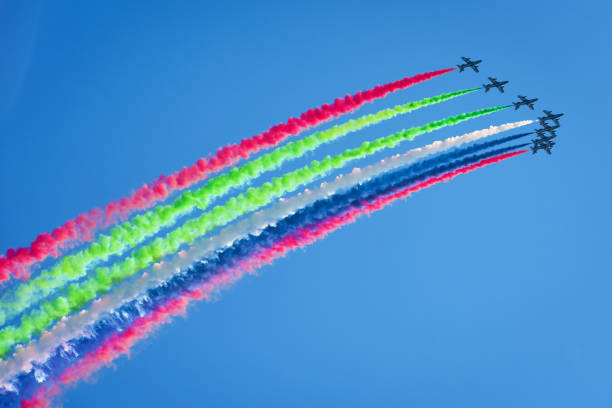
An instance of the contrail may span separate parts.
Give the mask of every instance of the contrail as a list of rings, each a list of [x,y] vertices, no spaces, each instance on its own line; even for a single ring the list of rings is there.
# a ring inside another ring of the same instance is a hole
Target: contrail
[[[141,186],[132,195],[111,202],[104,207],[93,209],[86,213],[82,214],[50,232],[41,233],[29,246],[16,249],[11,248],[6,251],[6,255],[0,258],[0,282],[10,279],[11,275],[21,279],[27,279],[31,273],[30,266],[51,256],[58,257],[66,248],[92,239],[95,231],[112,225],[119,219],[125,219],[135,211],[149,208],[157,202],[166,199],[171,192],[184,189],[204,179],[210,174],[232,165],[263,149],[274,146],[291,136],[339,116],[356,110],[363,105],[384,97],[389,94],[452,71],[456,68],[450,68],[416,75],[347,96],[343,99],[338,98],[331,104],[325,104],[318,108],[311,109],[301,114],[299,118],[290,118],[284,123],[273,126],[266,131],[238,143],[222,147],[212,157],[200,159],[194,164],[168,176],[163,175],[152,182]]]
[[[101,235],[84,249],[64,257],[55,266],[41,272],[38,276],[10,290],[0,298],[0,326],[35,303],[50,295],[63,286],[86,275],[92,266],[114,255],[120,255],[130,248],[136,246],[165,228],[172,226],[182,217],[190,213],[196,208],[205,210],[212,200],[223,195],[233,188],[244,186],[265,172],[279,168],[286,161],[300,157],[322,145],[356,131],[433,104],[438,103],[479,90],[479,87],[444,94],[397,106],[357,118],[297,141],[291,142],[275,150],[241,166],[233,169],[228,173],[210,179],[206,185],[195,191],[184,192],[169,205],[159,205],[143,214],[139,214],[130,221],[119,224],[106,233]]]
[[[450,164],[441,164],[463,155],[455,152],[444,157],[437,157],[408,169],[382,176],[365,184],[356,186],[350,191],[322,200],[317,201],[315,205],[299,211],[266,229],[274,228],[275,235],[284,234],[301,225],[314,222],[331,215],[343,208],[361,204],[362,200],[372,200],[386,191],[392,192],[407,185],[414,185],[425,178],[435,176],[465,164],[472,163],[494,154],[516,148],[512,147],[467,158]],[[126,291],[119,290],[108,296],[114,298],[114,303],[106,301],[104,305],[97,301],[89,310],[72,316],[41,337],[38,350],[31,346],[17,354],[2,367],[4,374],[1,383],[8,384],[8,380],[19,371],[29,371],[33,362],[37,361],[39,366],[49,359],[59,343],[67,344],[72,339],[83,335],[83,324],[91,324],[106,312],[130,301],[134,297],[121,297]],[[208,258],[207,264],[214,267],[227,265],[233,262],[231,257],[237,254],[239,258],[256,249],[258,240],[267,243],[272,239],[263,235],[255,236],[250,234],[239,242],[234,242],[233,247],[221,252],[229,256],[213,256],[214,263]],[[145,297],[150,302],[156,299],[166,299],[191,288],[188,284],[195,278],[197,283],[201,280],[202,272],[198,272],[189,279],[181,274],[175,276],[169,281],[164,283]],[[146,305],[142,304],[135,309],[131,307],[125,310],[125,306],[121,307],[118,312],[113,312],[113,325],[118,324],[117,319],[127,324],[127,316],[135,311],[140,315]],[[424,173],[417,173],[431,165],[440,165]],[[99,334],[92,333],[84,336],[100,338]],[[471,147],[461,151],[468,153],[472,151]],[[101,326],[97,322],[95,328],[99,332]],[[192,265],[202,263],[199,258]],[[155,286],[160,284],[157,279]],[[174,271],[182,270],[177,267]],[[51,362],[43,365],[50,366]],[[46,346],[46,350],[39,349]],[[90,333],[89,329],[84,333]],[[87,318],[83,319],[87,313]]]
[[[505,109],[511,106],[506,105],[483,109],[446,118],[422,126],[401,131],[386,137],[363,143],[360,147],[348,150],[333,157],[327,156],[321,161],[313,161],[310,165],[276,178],[257,188],[251,188],[244,193],[231,198],[223,205],[219,205],[196,218],[186,221],[184,225],[166,234],[164,238],[158,237],[152,243],[142,246],[126,258],[110,267],[98,267],[95,275],[82,282],[73,284],[68,287],[66,296],[60,296],[51,301],[45,301],[34,310],[22,317],[18,326],[7,326],[0,330],[0,356],[7,355],[14,344],[27,342],[35,333],[39,333],[62,317],[80,309],[97,296],[108,292],[112,285],[120,282],[161,259],[166,255],[177,252],[181,245],[191,244],[197,239],[214,229],[234,220],[240,216],[246,214],[270,203],[275,199],[310,182],[334,169],[340,168],[349,162],[375,153],[386,148],[391,148],[406,140],[410,140],[421,134]]]
[[[135,298],[146,291],[169,279],[177,271],[182,270],[216,250],[226,247],[249,235],[256,234],[269,225],[274,225],[280,220],[317,201],[332,195],[341,190],[352,188],[374,178],[398,168],[411,164],[423,157],[445,151],[502,132],[518,128],[532,123],[532,121],[520,121],[487,128],[435,142],[423,147],[417,148],[361,169],[357,169],[328,183],[324,183],[318,188],[279,202],[267,209],[254,214],[248,218],[225,228],[214,236],[201,241],[171,261],[158,264],[137,280],[120,285],[108,295],[96,301],[86,310],[80,313],[71,315],[57,323],[50,331],[44,332],[38,340],[34,340],[25,347],[18,347],[12,357],[5,361],[0,361],[0,384],[4,383],[18,372],[30,371],[32,361],[45,361],[53,350],[60,344],[79,335],[85,327],[92,324],[105,314],[127,301]]]
[[[90,376],[95,371],[108,364],[121,355],[127,353],[134,344],[162,324],[170,321],[173,316],[185,313],[187,305],[191,300],[204,298],[214,287],[206,283],[201,289],[184,292],[182,297],[168,300],[147,315],[137,318],[131,326],[126,330],[113,334],[92,352],[88,353],[77,362],[63,371],[51,386],[42,386],[27,400],[22,400],[22,407],[39,407],[48,406],[52,397],[60,393],[62,388]],[[226,270],[231,276],[219,279],[215,282],[222,285],[239,277],[243,272],[259,267],[287,254],[291,250],[308,245],[324,237],[331,232],[354,221],[360,216],[383,208],[396,200],[437,183],[450,180],[460,174],[464,174],[479,168],[527,152],[523,150],[497,155],[480,161],[427,179],[423,182],[366,203],[361,206],[312,224],[301,227],[267,247],[258,251],[252,256],[238,263],[236,267]]]

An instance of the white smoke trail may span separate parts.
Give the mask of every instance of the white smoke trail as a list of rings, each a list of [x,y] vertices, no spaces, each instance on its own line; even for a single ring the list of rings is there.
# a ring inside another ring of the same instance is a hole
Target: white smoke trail
[[[0,387],[11,390],[10,380],[21,372],[29,372],[32,368],[32,362],[43,364],[58,346],[64,345],[67,352],[73,352],[66,343],[70,339],[88,335],[88,328],[99,319],[124,303],[142,296],[147,290],[155,287],[168,280],[173,276],[213,252],[231,245],[236,241],[250,234],[257,234],[266,227],[321,199],[325,198],[339,191],[347,189],[397,168],[408,165],[426,156],[434,154],[505,131],[532,124],[532,119],[495,126],[449,138],[443,141],[435,141],[423,147],[413,149],[401,155],[396,155],[361,169],[355,168],[351,173],[338,176],[334,181],[322,183],[318,189],[307,190],[288,199],[282,199],[270,208],[260,211],[241,221],[224,228],[216,235],[201,240],[185,251],[181,251],[171,260],[156,264],[137,279],[122,283],[111,293],[93,302],[90,307],[79,312],[63,318],[50,330],[43,333],[40,338],[24,346],[17,346],[13,355],[0,363]]]

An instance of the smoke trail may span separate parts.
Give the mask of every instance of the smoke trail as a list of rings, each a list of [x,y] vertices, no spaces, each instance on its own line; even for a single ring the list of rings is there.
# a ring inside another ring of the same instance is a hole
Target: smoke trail
[[[0,362],[0,384],[5,383],[19,372],[28,372],[32,367],[30,362],[37,361],[41,362],[50,358],[50,352],[60,344],[78,336],[82,332],[83,328],[92,324],[105,314],[148,290],[169,279],[176,271],[181,270],[209,255],[211,251],[231,245],[236,241],[249,235],[259,233],[265,226],[277,224],[279,220],[292,214],[299,209],[310,205],[343,189],[347,189],[402,166],[408,165],[428,154],[436,153],[504,131],[533,123],[531,121],[523,121],[496,126],[459,136],[449,138],[442,142],[436,141],[424,147],[411,150],[403,155],[384,160],[361,170],[355,169],[352,173],[338,177],[330,183],[324,183],[316,190],[306,192],[285,200],[238,223],[228,226],[215,236],[200,242],[178,256],[173,261],[156,265],[138,280],[127,282],[103,298],[95,302],[86,310],[62,320],[51,331],[43,333],[40,339],[34,340],[26,347],[18,348],[10,359]],[[478,145],[488,147],[518,138],[521,134]],[[466,153],[477,151],[474,146],[468,150],[461,150]]]
[[[42,387],[28,400],[22,400],[22,407],[42,407],[50,404],[50,398],[61,392],[61,388],[88,377],[94,372],[130,350],[132,346],[162,324],[170,321],[172,316],[184,313],[188,304],[191,300],[204,298],[211,289],[211,285],[203,285],[201,289],[184,292],[181,298],[167,300],[164,304],[157,306],[153,312],[145,316],[137,318],[130,328],[119,333],[114,334],[93,351],[87,354],[79,361],[65,370],[51,387]],[[524,153],[523,151],[501,154],[432,178],[413,186],[364,204],[359,208],[354,208],[316,223],[302,227],[243,261],[235,268],[225,271],[231,275],[228,279],[217,280],[221,284],[233,280],[242,274],[236,270],[246,271],[269,263],[294,249],[308,245],[324,237],[331,232],[345,225],[353,222],[360,216],[383,208],[398,199],[439,182],[448,181],[460,174],[464,174],[484,166]]]
[[[318,108],[311,109],[301,114],[299,118],[291,118],[285,123],[273,126],[265,132],[243,140],[238,144],[228,145],[220,149],[210,158],[201,158],[194,164],[168,176],[162,176],[150,183],[142,186],[129,196],[111,202],[104,207],[91,210],[55,229],[50,233],[46,232],[41,234],[27,247],[17,249],[9,248],[5,256],[0,258],[0,282],[8,280],[11,274],[21,279],[27,279],[30,274],[30,266],[51,256],[56,257],[71,243],[78,243],[91,240],[95,231],[115,223],[117,218],[124,219],[134,211],[149,208],[157,202],[166,199],[172,191],[184,189],[204,179],[210,174],[237,163],[241,159],[245,159],[262,149],[274,146],[291,136],[339,116],[356,110],[363,105],[384,97],[389,94],[452,71],[456,68],[450,68],[416,75],[347,96],[343,99],[338,98],[331,104],[325,104]]]
[[[123,310],[119,313],[116,314],[117,317],[122,316],[126,314],[131,312],[133,315],[138,316],[138,313],[142,313],[142,310],[140,309],[134,309],[130,310]],[[242,253],[244,251],[238,251],[238,255],[239,257],[243,256]],[[227,279],[223,279],[219,282],[225,282],[226,280]],[[223,263],[220,264],[223,265]]]
[[[200,242],[170,262],[156,265],[138,280],[127,282],[103,298],[93,303],[90,308],[78,314],[74,314],[61,321],[49,332],[44,332],[40,339],[32,341],[26,348],[18,348],[9,360],[0,362],[0,384],[4,383],[18,372],[30,371],[32,361],[44,361],[48,359],[51,351],[61,343],[78,336],[82,328],[92,324],[104,314],[150,289],[167,280],[178,270],[183,270],[198,260],[207,256],[211,251],[225,247],[244,237],[261,231],[265,226],[275,224],[281,219],[292,214],[296,211],[333,194],[342,189],[347,189],[402,166],[406,166],[427,155],[436,153],[501,132],[527,125],[533,121],[521,121],[487,128],[447,139],[442,142],[437,141],[423,147],[414,149],[400,156],[395,156],[360,170],[356,169],[351,173],[344,176],[340,176],[330,183],[324,183],[318,188],[279,202],[270,208],[255,214],[248,218],[225,228],[215,236]],[[500,143],[507,139],[514,140],[517,136],[501,139]]]
[[[60,322],[49,332],[44,333],[38,341],[34,341],[27,347],[17,349],[11,360],[0,362],[0,384],[12,375],[16,371],[29,371],[31,361],[41,361],[58,342],[75,337],[82,327],[92,323],[109,310],[117,307],[127,299],[131,299],[161,281],[167,280],[176,271],[184,268],[207,255],[210,251],[227,246],[239,239],[256,232],[271,224],[276,224],[279,220],[316,201],[331,195],[340,190],[349,188],[397,168],[408,165],[425,156],[436,153],[501,132],[530,124],[533,121],[521,121],[487,128],[447,139],[442,142],[437,141],[423,147],[414,149],[402,155],[395,156],[360,170],[355,170],[350,174],[338,177],[330,183],[323,183],[320,188],[279,202],[274,206],[237,223],[226,227],[215,236],[198,243],[175,262],[163,263],[150,270],[140,279],[121,286],[114,292],[93,304],[88,311],[73,315]],[[466,150],[462,150],[465,154],[479,150],[474,146]],[[461,157],[456,154],[452,157]]]
[[[229,172],[211,179],[205,186],[193,192],[185,192],[171,204],[158,206],[147,212],[134,217],[132,221],[120,224],[112,228],[108,234],[102,234],[86,248],[74,254],[68,255],[50,269],[43,271],[36,277],[6,293],[0,299],[0,326],[29,307],[32,303],[49,295],[69,282],[83,277],[94,264],[106,260],[111,256],[120,254],[129,248],[136,246],[157,233],[163,228],[171,226],[180,218],[190,213],[195,208],[206,209],[212,200],[226,193],[232,188],[244,185],[267,171],[276,169],[287,161],[301,156],[325,143],[330,142],[347,134],[429,105],[441,102],[479,90],[481,88],[472,88],[431,97],[397,106],[364,116],[316,133],[299,141],[292,142]]]
[[[156,289],[149,291],[146,297],[148,304],[138,304],[125,306],[125,302],[132,301],[131,297],[120,298],[122,291],[114,292],[109,296],[117,298],[117,307],[123,304],[118,311],[113,313],[113,324],[96,324],[93,334],[88,330],[86,336],[101,341],[105,338],[105,332],[119,330],[128,326],[134,318],[140,316],[145,309],[152,310],[155,305],[168,298],[179,295],[186,290],[191,290],[194,282],[198,284],[207,276],[215,276],[219,274],[217,269],[235,263],[249,254],[291,232],[300,226],[314,223],[340,212],[353,205],[361,206],[363,201],[373,200],[380,196],[439,175],[449,170],[474,163],[489,156],[515,149],[516,146],[508,147],[499,150],[465,158],[448,164],[448,161],[463,157],[472,152],[478,151],[475,145],[471,147],[436,157],[419,163],[402,170],[388,173],[366,183],[354,187],[350,190],[319,201],[276,223],[274,227],[268,227],[258,236],[250,235],[211,258],[199,257],[187,265],[197,265],[205,258],[207,265],[205,269],[188,266],[190,278],[183,275],[176,275]],[[37,355],[30,355],[24,359],[23,352],[20,357],[15,356],[11,364],[3,364],[3,383],[15,375],[16,360],[21,359],[22,363],[30,364],[35,361],[48,367],[58,365],[51,361],[48,352]],[[62,343],[79,336],[75,334],[70,336],[65,332],[60,338],[57,327],[42,337]],[[516,137],[516,136],[480,144],[480,150]],[[90,350],[77,347],[72,345],[69,350],[75,350],[76,356],[81,355]],[[77,320],[87,312],[72,316],[72,326]],[[89,317],[98,320],[99,316],[89,313]],[[177,266],[172,270],[177,271],[184,268]],[[91,309],[99,307],[100,303],[95,303]],[[22,366],[22,371],[26,370],[26,366]],[[48,348],[54,348],[48,344]]]
[[[0,330],[0,356],[7,355],[13,344],[27,342],[33,335],[40,332],[63,316],[80,309],[97,296],[108,292],[113,285],[131,276],[167,255],[176,252],[182,244],[191,244],[197,238],[245,214],[268,204],[283,194],[295,190],[301,185],[308,183],[334,169],[338,169],[353,160],[365,157],[385,148],[393,147],[405,140],[411,140],[418,135],[508,108],[508,105],[477,110],[473,112],[458,115],[399,132],[370,142],[364,142],[360,147],[348,150],[333,157],[327,156],[321,161],[313,161],[310,165],[276,178],[257,188],[251,188],[244,193],[231,198],[224,206],[220,205],[194,219],[189,220],[182,226],[170,232],[163,238],[159,237],[149,244],[141,247],[123,260],[110,267],[98,267],[95,275],[80,283],[71,285],[67,291],[67,296],[61,296],[51,301],[43,302],[37,309],[22,317],[19,326],[8,326]]]

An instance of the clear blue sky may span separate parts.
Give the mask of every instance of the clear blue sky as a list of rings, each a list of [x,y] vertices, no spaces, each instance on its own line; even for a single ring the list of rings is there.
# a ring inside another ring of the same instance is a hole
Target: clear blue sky
[[[478,93],[395,120],[325,147],[321,152],[332,153],[374,137],[448,115],[513,100],[518,93],[541,99],[536,107],[566,112],[554,155],[525,156],[430,189],[361,221],[235,285],[212,303],[202,303],[140,345],[131,356],[66,394],[65,407],[148,406],[266,407],[409,406],[427,407],[610,406],[612,402],[610,299],[610,133],[609,129],[610,5],[602,1],[568,2],[539,1],[345,2],[197,2],[193,1],[15,2],[0,3],[0,250],[29,243],[39,232],[50,230],[82,211],[101,205],[160,175],[187,165],[222,145],[256,134],[273,124],[339,96],[409,75],[456,64],[461,55],[483,58],[482,73],[454,73],[394,95],[361,111],[366,112],[446,91],[481,85],[489,74],[511,81],[505,95]],[[534,117],[538,112],[504,112],[420,138],[392,152],[496,123]],[[316,156],[286,166],[288,170]]]

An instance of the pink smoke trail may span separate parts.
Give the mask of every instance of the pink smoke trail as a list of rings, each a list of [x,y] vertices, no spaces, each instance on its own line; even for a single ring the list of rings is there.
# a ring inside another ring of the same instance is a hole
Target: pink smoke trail
[[[455,67],[416,75],[347,96],[343,99],[338,98],[331,104],[326,104],[302,113],[299,118],[290,118],[284,123],[273,126],[263,133],[244,139],[240,143],[228,145],[221,148],[211,158],[201,158],[195,163],[167,176],[163,175],[152,182],[142,186],[129,196],[111,202],[104,207],[90,210],[50,232],[41,233],[28,247],[8,249],[5,256],[0,256],[0,283],[9,279],[11,275],[24,280],[31,274],[30,266],[51,256],[58,257],[64,249],[76,244],[91,240],[95,231],[109,226],[118,220],[127,218],[132,212],[145,209],[166,198],[171,192],[184,189],[205,179],[210,174],[232,165],[263,149],[275,146],[290,136],[298,134],[325,121],[356,110],[366,103],[372,102],[389,94],[454,70]]]
[[[379,197],[371,202],[363,202],[361,207],[351,209],[344,213],[301,228],[251,257],[244,260],[239,267],[226,270],[219,275],[214,276],[197,290],[186,292],[181,297],[170,300],[150,314],[137,319],[127,330],[112,335],[97,349],[87,354],[78,362],[64,371],[51,387],[41,387],[29,398],[21,401],[21,408],[45,408],[50,406],[53,397],[59,394],[62,388],[88,378],[95,372],[123,354],[128,354],[132,346],[139,340],[146,337],[157,328],[163,324],[171,321],[171,317],[184,314],[190,301],[207,298],[210,293],[241,278],[244,272],[256,269],[286,255],[291,250],[309,245],[345,225],[355,222],[358,217],[380,210],[397,200],[438,183],[449,181],[458,176],[527,152],[527,150],[521,150],[491,157],[429,179],[391,194]]]

